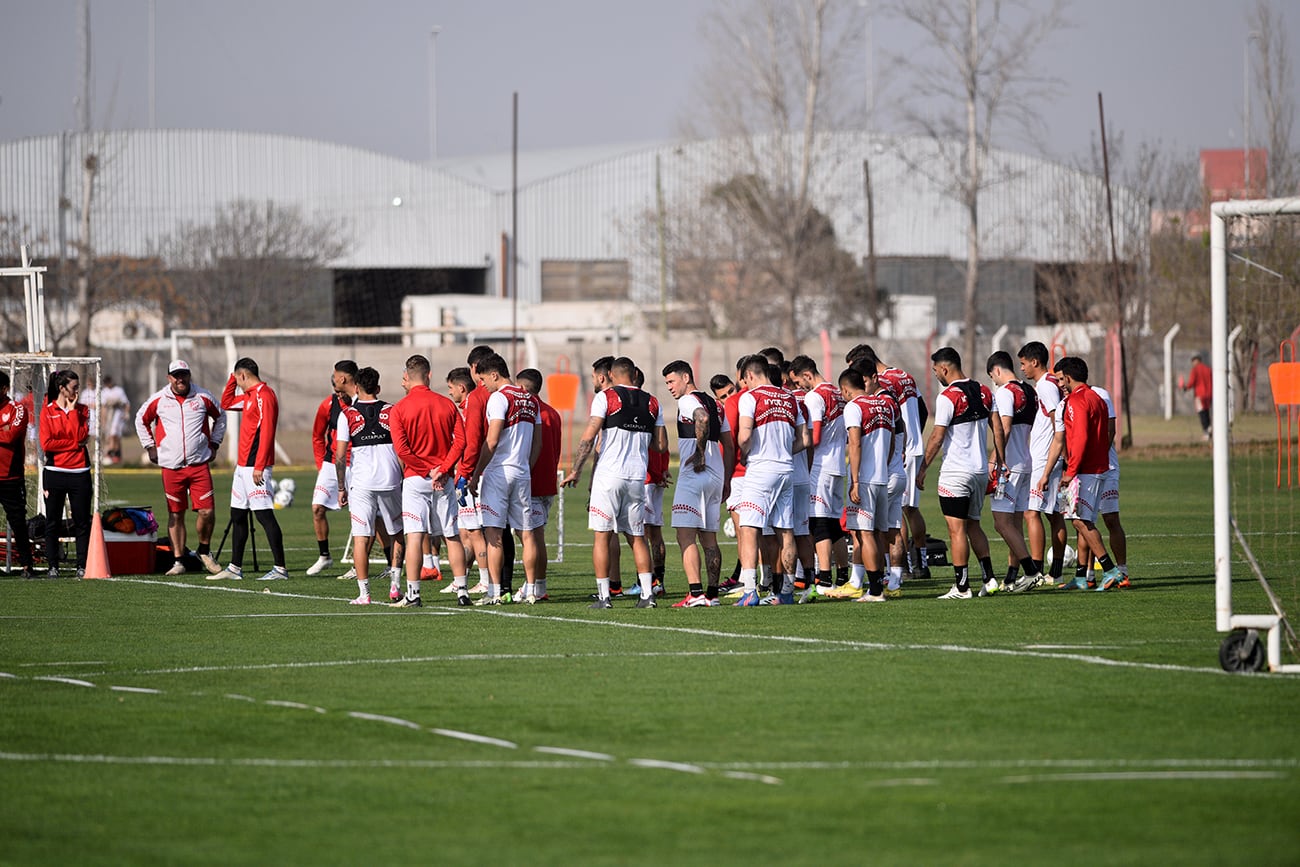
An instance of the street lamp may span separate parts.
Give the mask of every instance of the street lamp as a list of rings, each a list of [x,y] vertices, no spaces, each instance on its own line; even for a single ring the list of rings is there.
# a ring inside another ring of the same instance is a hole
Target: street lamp
[[[431,160],[436,160],[438,155],[437,120],[436,45],[437,37],[442,30],[441,26],[434,26],[430,32],[429,69],[429,140]]]

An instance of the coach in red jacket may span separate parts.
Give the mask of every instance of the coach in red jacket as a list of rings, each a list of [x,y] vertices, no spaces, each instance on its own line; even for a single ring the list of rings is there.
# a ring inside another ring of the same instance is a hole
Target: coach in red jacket
[[[65,503],[70,503],[76,543],[77,578],[83,577],[88,552],[91,521],[92,486],[89,454],[86,445],[89,435],[89,409],[77,402],[81,383],[76,372],[69,370],[54,371],[49,380],[46,401],[39,422],[40,445],[45,457],[43,481],[46,520],[46,552],[50,578],[59,578],[58,567],[61,553],[59,540]]]

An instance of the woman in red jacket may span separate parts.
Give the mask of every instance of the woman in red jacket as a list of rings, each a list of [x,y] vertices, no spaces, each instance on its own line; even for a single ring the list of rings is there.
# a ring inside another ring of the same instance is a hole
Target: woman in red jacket
[[[70,502],[76,545],[77,578],[84,576],[90,534],[92,490],[89,455],[86,445],[89,434],[89,409],[77,401],[80,388],[79,377],[73,370],[58,370],[51,375],[47,391],[47,399],[39,420],[40,445],[45,459],[43,486],[46,520],[46,550],[50,578],[57,578],[60,549],[59,540],[65,501]]]

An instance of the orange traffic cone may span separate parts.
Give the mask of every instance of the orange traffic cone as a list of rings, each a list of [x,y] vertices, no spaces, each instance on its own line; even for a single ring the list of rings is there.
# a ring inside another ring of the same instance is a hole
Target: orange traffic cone
[[[100,515],[95,512],[93,519],[86,565],[83,579],[104,579],[112,577],[109,567],[107,548]]]

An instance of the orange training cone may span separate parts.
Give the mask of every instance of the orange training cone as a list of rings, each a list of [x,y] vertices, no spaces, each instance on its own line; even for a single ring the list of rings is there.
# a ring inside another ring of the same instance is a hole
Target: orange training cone
[[[100,514],[96,513],[93,518],[84,579],[104,579],[112,577],[109,567],[107,548],[102,526]]]

